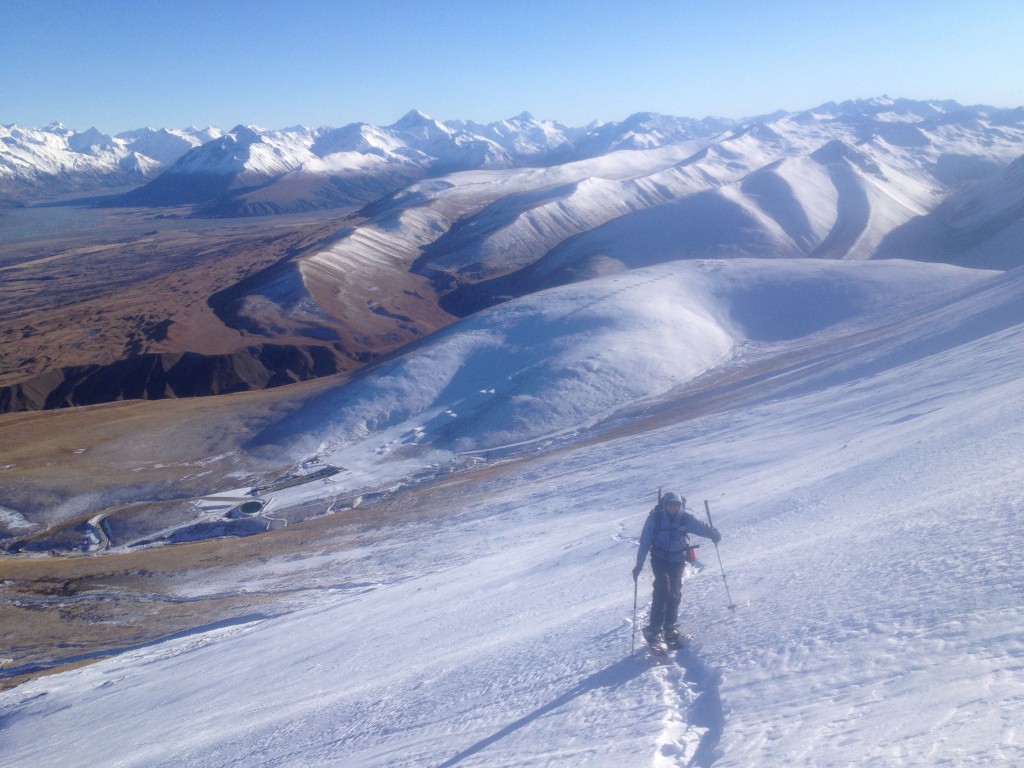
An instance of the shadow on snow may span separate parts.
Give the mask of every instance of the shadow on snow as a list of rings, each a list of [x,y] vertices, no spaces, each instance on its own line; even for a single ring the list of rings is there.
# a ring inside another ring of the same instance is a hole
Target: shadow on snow
[[[495,743],[575,699],[592,691],[604,688],[616,688],[641,675],[650,668],[650,664],[638,656],[629,656],[582,680],[565,693],[476,743],[436,767],[449,768],[478,753]]]
[[[677,652],[676,659],[684,672],[684,680],[697,696],[686,712],[686,720],[692,725],[705,729],[697,749],[687,764],[687,768],[709,768],[719,756],[718,747],[723,733],[725,718],[719,691],[720,673],[702,661],[692,648],[686,647]],[[574,700],[593,691],[620,687],[650,669],[650,662],[640,654],[633,654],[589,676],[558,697],[472,745],[435,767],[450,768],[479,753],[517,731]]]

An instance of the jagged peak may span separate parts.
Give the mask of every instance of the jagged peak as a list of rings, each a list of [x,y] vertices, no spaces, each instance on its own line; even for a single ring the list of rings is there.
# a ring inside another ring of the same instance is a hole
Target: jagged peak
[[[95,150],[106,150],[114,147],[114,139],[104,134],[94,127],[92,127],[84,131],[69,133],[66,138],[69,148],[78,153],[90,154]]]
[[[820,163],[826,164],[852,158],[858,154],[856,149],[840,139],[834,139],[829,141],[818,149],[811,153],[811,158]]]
[[[76,132],[73,134],[79,137],[92,139],[93,138],[110,140],[111,137],[103,133],[93,126],[84,131]]]
[[[401,118],[389,127],[399,130],[403,130],[424,125],[439,125],[435,120],[425,113],[417,109],[412,109]]]
[[[239,143],[255,143],[263,140],[263,135],[261,130],[253,126],[239,124],[226,133],[223,138],[230,138]]]

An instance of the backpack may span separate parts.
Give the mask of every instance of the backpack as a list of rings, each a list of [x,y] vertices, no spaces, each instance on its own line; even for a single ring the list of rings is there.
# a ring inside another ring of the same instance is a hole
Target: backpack
[[[654,517],[654,521],[652,533],[652,549],[662,528],[663,515],[661,514],[662,510],[660,500],[658,506],[652,509],[649,515]],[[696,553],[696,546],[687,544],[685,551],[685,561],[691,563],[696,562],[697,558]],[[679,514],[683,515],[683,523],[682,528],[684,532],[688,530],[687,519],[688,514],[685,509],[681,509]]]

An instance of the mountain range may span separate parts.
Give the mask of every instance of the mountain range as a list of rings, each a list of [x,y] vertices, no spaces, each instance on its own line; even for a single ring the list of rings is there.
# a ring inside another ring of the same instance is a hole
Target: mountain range
[[[653,149],[692,141],[727,142],[754,129],[767,141],[777,124],[803,125],[809,134],[830,124],[842,141],[855,145],[877,142],[919,151],[936,163],[935,176],[952,185],[980,176],[997,161],[979,146],[965,155],[944,152],[956,135],[1006,139],[1024,126],[1024,111],[963,106],[951,101],[920,102],[882,98],[825,105],[798,113],[781,113],[739,120],[719,118],[694,119],[639,112],[623,121],[572,127],[553,121],[539,120],[527,113],[489,124],[460,120],[441,123],[414,109],[389,127],[357,122],[343,127],[264,129],[240,124],[226,133],[217,128],[141,129],[108,136],[93,128],[79,132],[57,124],[41,128],[0,125],[0,202],[10,205],[42,201],[54,195],[135,187],[125,203],[155,205],[202,203],[215,213],[243,214],[281,212],[369,202],[414,180],[462,170],[551,166],[625,150]]]
[[[85,193],[101,193],[140,185],[156,177],[188,152],[222,135],[219,129],[140,129],[109,136],[93,128],[79,132],[56,123],[40,128],[30,128],[17,125],[0,125],[0,206],[20,205]]]
[[[204,213],[219,215],[249,215],[324,208],[369,202],[412,181],[456,170],[551,165],[621,149],[649,148],[713,134],[736,124],[732,120],[679,118],[647,113],[637,114],[620,123],[594,124],[584,129],[536,119],[528,113],[486,125],[465,120],[441,123],[414,109],[389,127],[357,122],[340,128],[291,128],[271,131],[241,124],[226,133],[218,129],[143,129],[107,136],[93,128],[79,133],[56,124],[35,130],[14,125],[0,127],[0,205],[31,203],[69,192],[93,192],[98,194],[135,186],[129,196],[111,201],[137,205],[204,204]]]
[[[78,404],[128,397],[180,396],[255,388],[333,373],[350,372],[475,311],[546,288],[673,260],[726,258],[909,259],[1004,271],[1024,263],[1024,110],[878,97],[741,120],[681,118],[642,112],[623,121],[575,128],[523,114],[496,123],[440,122],[414,110],[388,127],[357,123],[339,128],[141,130],[110,137],[93,130],[3,128],[0,144],[0,200],[34,209],[78,195],[95,211],[139,211],[152,220],[234,221],[240,216],[275,227],[276,215],[302,213],[341,217],[331,231],[197,288],[214,317],[202,322],[237,341],[211,345],[195,334],[184,340],[178,331],[190,323],[175,308],[134,322],[120,352],[22,354],[4,369],[0,403],[5,410]],[[24,281],[34,286],[53,277],[46,258]],[[193,357],[182,374],[180,354],[199,354],[199,369],[217,369],[197,376]],[[3,332],[15,340],[37,326],[24,321]],[[221,381],[197,388],[181,379]],[[254,242],[272,242],[254,230]]]

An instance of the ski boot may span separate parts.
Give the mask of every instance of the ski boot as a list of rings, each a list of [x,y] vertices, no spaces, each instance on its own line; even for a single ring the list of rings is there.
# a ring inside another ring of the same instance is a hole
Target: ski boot
[[[681,647],[685,642],[686,636],[679,633],[675,627],[671,627],[666,629],[664,633],[664,642],[667,647],[671,649],[676,649]]]
[[[656,656],[665,656],[667,652],[667,648],[661,636],[660,632],[657,628],[649,627],[642,627],[642,634],[652,653]]]
[[[642,628],[642,634],[646,642],[650,645],[660,644],[661,640],[661,634],[659,630],[653,627],[646,626]]]

